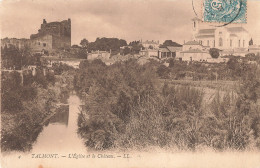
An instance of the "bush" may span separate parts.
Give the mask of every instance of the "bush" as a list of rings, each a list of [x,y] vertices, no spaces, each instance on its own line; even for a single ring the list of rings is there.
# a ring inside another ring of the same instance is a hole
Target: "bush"
[[[218,58],[220,54],[219,53],[219,49],[215,48],[210,48],[209,52],[212,58]]]

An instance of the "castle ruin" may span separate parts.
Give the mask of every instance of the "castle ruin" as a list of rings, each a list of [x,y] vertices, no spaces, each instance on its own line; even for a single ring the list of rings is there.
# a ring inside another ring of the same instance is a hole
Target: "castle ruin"
[[[40,28],[37,34],[32,34],[29,39],[19,39],[11,38],[13,39],[6,38],[1,40],[1,47],[13,45],[19,48],[23,47],[26,45],[30,47],[33,51],[41,51],[46,50],[48,51],[60,49],[66,49],[71,47],[71,21],[70,19],[61,21],[62,22],[52,22],[48,23],[44,18]]]

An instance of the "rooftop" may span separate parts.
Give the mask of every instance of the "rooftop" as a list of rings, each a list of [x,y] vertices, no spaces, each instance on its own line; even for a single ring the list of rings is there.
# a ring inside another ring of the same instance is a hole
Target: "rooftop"
[[[191,49],[186,51],[180,52],[183,53],[208,53],[205,51],[203,51],[199,49]]]
[[[242,27],[231,27],[226,29],[228,30],[228,31],[233,33],[238,32],[246,32],[248,31],[244,28]]]
[[[213,34],[211,35],[199,35],[195,37],[197,38],[214,38],[216,36]]]
[[[182,50],[182,47],[177,47],[171,46],[167,46],[167,49],[171,51],[172,52],[174,52]]]
[[[184,44],[185,45],[201,45],[199,42],[195,41],[189,41]]]
[[[159,50],[162,52],[169,52],[171,51],[167,48],[160,48]]]
[[[200,31],[199,29],[199,34],[214,34],[215,33],[215,29],[201,29]]]

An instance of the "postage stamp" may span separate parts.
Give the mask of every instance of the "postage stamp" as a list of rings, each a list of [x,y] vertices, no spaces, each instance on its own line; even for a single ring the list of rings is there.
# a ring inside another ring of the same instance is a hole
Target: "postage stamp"
[[[211,22],[230,23],[246,23],[247,21],[247,0],[206,0],[204,1],[203,10],[203,21],[207,22]]]

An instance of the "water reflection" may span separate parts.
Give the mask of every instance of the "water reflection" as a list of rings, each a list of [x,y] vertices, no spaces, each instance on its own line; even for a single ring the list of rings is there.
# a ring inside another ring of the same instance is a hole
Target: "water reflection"
[[[84,145],[83,141],[79,137],[77,133],[77,120],[81,102],[79,98],[75,95],[71,95],[69,99],[68,100],[68,106],[64,105],[60,107],[58,112],[53,116],[49,120],[47,125],[43,128],[43,130],[38,137],[36,142],[33,146],[32,153],[52,152],[56,153],[78,151],[82,152],[86,151],[86,147]]]
[[[55,115],[51,117],[49,123],[55,124],[59,124],[68,126],[69,118],[69,105],[64,105],[60,107]]]

